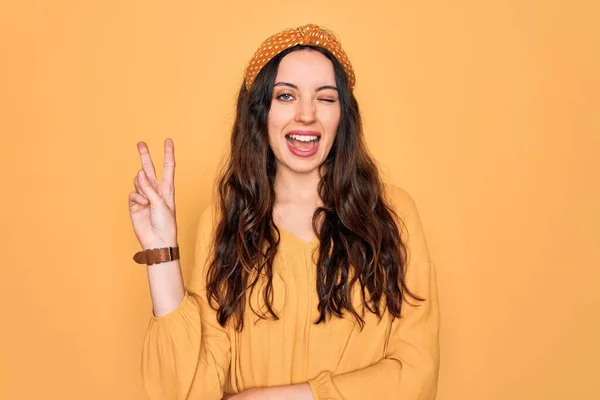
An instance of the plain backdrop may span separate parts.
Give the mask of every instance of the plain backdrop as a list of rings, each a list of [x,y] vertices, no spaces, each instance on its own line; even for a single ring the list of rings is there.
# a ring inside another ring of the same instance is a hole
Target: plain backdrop
[[[145,269],[131,260],[139,248],[128,214],[127,199],[140,165],[135,142],[146,140],[160,172],[165,137],[174,138],[176,158],[176,196],[182,263],[188,277],[197,220],[207,202],[216,171],[227,146],[235,101],[246,64],[263,39],[280,30],[309,23],[321,24],[338,34],[356,70],[356,92],[363,115],[367,142],[386,180],[409,191],[418,205],[438,274],[442,317],[439,400],[470,399],[600,399],[600,311],[600,202],[598,153],[600,149],[600,30],[597,23],[600,11],[598,1],[468,1],[174,1],[2,1],[0,11],[0,118],[2,183],[0,188],[0,399],[145,399],[140,372],[141,344],[152,312]]]

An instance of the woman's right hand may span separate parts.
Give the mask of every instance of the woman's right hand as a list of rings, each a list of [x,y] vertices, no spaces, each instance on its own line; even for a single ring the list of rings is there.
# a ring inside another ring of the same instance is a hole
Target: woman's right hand
[[[177,232],[174,183],[174,172],[175,168],[174,147],[172,140],[167,138],[164,143],[164,165],[161,180],[157,179],[151,157],[146,143],[142,141],[137,143],[138,152],[140,156],[142,167],[133,179],[135,190],[129,194],[129,211],[135,234],[140,244],[144,250],[148,249],[177,246]]]

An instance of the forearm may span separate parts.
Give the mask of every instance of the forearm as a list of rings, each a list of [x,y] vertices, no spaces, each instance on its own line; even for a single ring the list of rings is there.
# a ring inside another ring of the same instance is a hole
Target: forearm
[[[260,397],[266,400],[276,400],[280,399],[293,400],[313,400],[313,398],[310,387],[307,382],[302,384],[298,384],[285,386],[274,387],[265,389],[265,397]]]
[[[162,317],[175,309],[180,304],[183,299],[185,292],[179,259],[167,262],[154,264],[147,266],[147,271],[152,301],[153,307],[153,312],[155,317]]]
[[[223,399],[226,400],[278,400],[282,399],[291,400],[314,400],[310,387],[308,383],[304,383],[300,384],[262,388],[255,388],[244,391],[234,395],[225,395]]]

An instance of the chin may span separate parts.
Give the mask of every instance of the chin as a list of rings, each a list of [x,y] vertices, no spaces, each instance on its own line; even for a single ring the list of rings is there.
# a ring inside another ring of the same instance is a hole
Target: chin
[[[286,168],[293,172],[301,174],[305,174],[313,172],[319,168],[320,164],[317,160],[287,160],[283,163]]]

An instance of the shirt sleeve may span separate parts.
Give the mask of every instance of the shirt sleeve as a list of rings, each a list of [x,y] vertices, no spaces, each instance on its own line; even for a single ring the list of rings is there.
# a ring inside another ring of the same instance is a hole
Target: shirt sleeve
[[[425,298],[424,302],[411,301],[416,307],[404,302],[402,310],[402,318],[396,319],[392,322],[388,345],[384,358],[371,366],[344,374],[335,375],[328,371],[323,372],[309,382],[315,400],[354,400],[370,398],[374,399],[429,400],[436,398],[439,366],[439,308],[435,269],[430,259],[422,227],[414,201],[407,193],[398,188],[390,188],[392,200],[400,217],[404,223],[401,231],[404,235],[408,247],[407,285],[410,290],[419,297]]]
[[[212,238],[213,212],[210,206],[202,212],[198,225],[195,243],[193,268],[184,298],[177,308],[162,317],[152,317],[144,340],[142,354],[142,375],[146,392],[151,400],[173,400],[195,399],[220,400],[223,395],[223,390],[230,363],[230,340],[227,331],[218,324],[215,311],[209,306],[206,295],[205,264],[209,258],[210,242]]]

